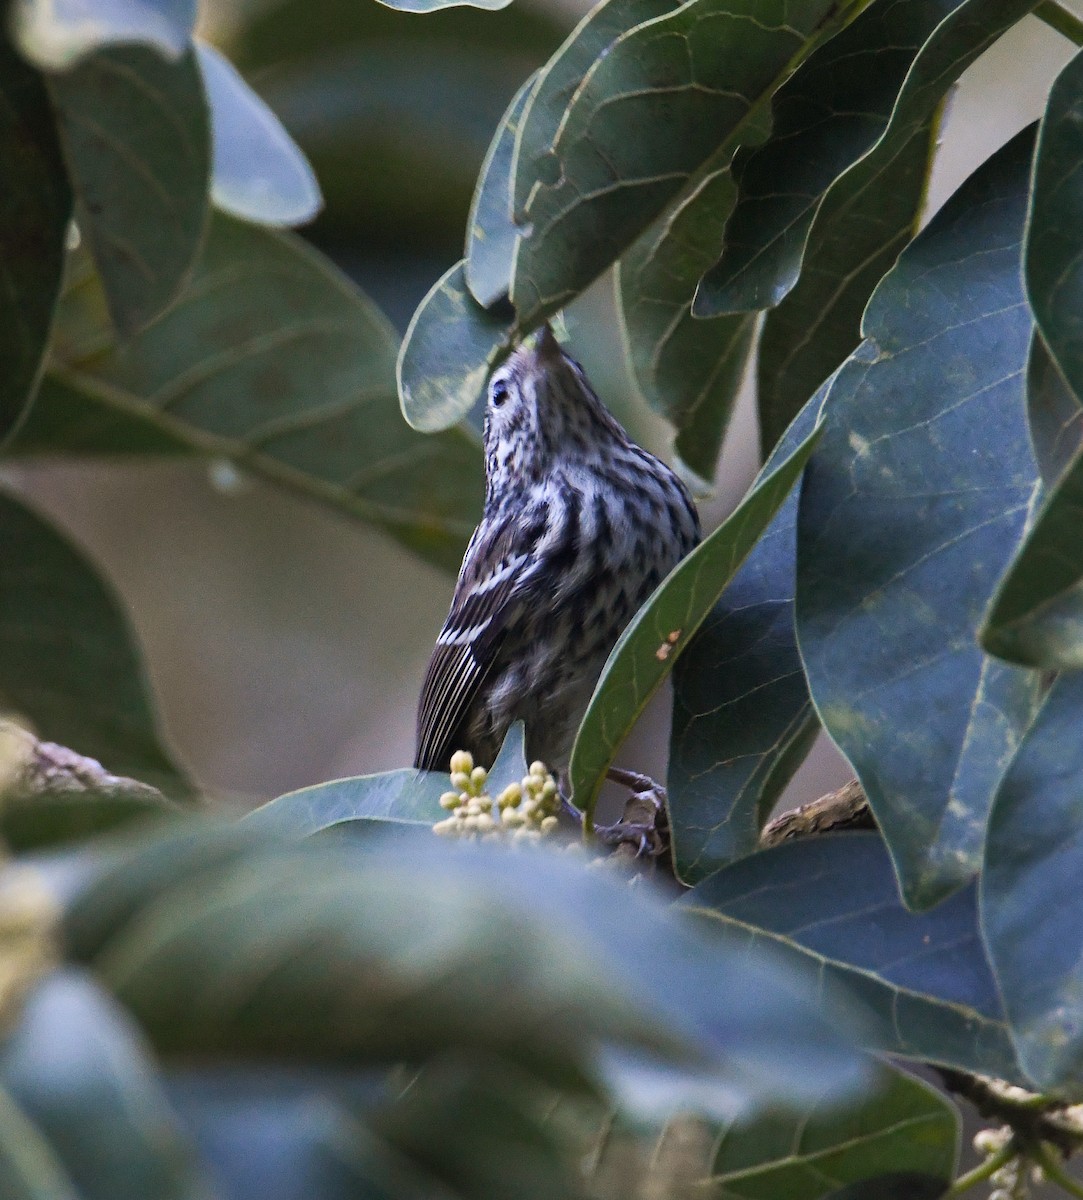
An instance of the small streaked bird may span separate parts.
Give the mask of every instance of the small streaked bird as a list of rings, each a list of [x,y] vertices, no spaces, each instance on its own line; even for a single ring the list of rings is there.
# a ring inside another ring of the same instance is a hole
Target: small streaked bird
[[[667,466],[633,442],[596,396],[579,365],[565,355],[548,326],[517,350],[490,380],[485,421],[486,496],[483,516],[466,551],[451,606],[426,672],[418,709],[416,767],[446,772],[453,751],[468,749],[479,763],[491,765],[510,725],[519,718],[525,722],[528,756],[558,771],[567,764],[573,737],[609,652],[634,614],[661,580],[699,540],[698,516],[686,488]]]

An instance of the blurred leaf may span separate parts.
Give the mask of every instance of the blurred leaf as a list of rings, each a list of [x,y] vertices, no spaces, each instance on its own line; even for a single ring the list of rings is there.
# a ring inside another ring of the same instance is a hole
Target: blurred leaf
[[[759,111],[802,54],[842,17],[834,0],[808,0],[795,9],[783,0],[693,0],[679,9],[634,28],[614,42],[577,89],[561,125],[543,176],[526,204],[524,233],[518,245],[511,297],[523,327],[533,325],[562,306],[612,263],[682,190],[693,174],[717,153],[719,163],[761,122]]]
[[[311,220],[323,206],[319,186],[307,160],[270,109],[226,58],[208,43],[195,42],[195,50],[210,109],[213,151],[212,199],[218,208],[240,218],[275,226],[299,225]]]
[[[653,694],[668,676],[673,666],[788,495],[819,437],[815,430],[771,473],[761,478],[735,511],[674,569],[639,610],[610,653],[576,735],[569,770],[574,799],[589,819],[599,790],[618,749]]]
[[[13,31],[24,55],[42,68],[61,70],[68,68],[80,57],[102,46],[124,42],[136,42],[151,46],[171,60],[180,57],[188,47],[196,16],[196,0],[14,0],[10,15]]]
[[[397,370],[399,393],[403,413],[412,428],[429,433],[449,428],[469,413],[483,398],[489,373],[510,352],[513,315],[505,305],[489,311],[481,307],[469,292],[465,281],[464,266],[461,261],[438,281],[418,307],[405,334],[399,354]]]
[[[786,499],[712,609],[673,671],[674,693],[667,785],[675,867],[682,881],[693,884],[727,862],[758,849],[760,831],[783,788],[809,748],[819,726],[809,696],[794,629],[794,602],[798,493],[795,489]],[[765,465],[763,475],[770,475],[807,437],[815,425],[822,398],[822,391],[804,409]]]
[[[134,45],[96,51],[68,71],[49,77],[49,87],[57,112],[61,140],[78,203],[77,220],[101,274],[113,322],[124,337],[146,326],[173,302],[190,275],[201,246],[206,225],[211,167],[211,135],[202,81],[194,52],[188,51],[176,62],[166,62],[154,51]]]
[[[176,808],[149,789],[145,794],[131,790],[105,791],[63,791],[40,793],[27,796],[5,795],[0,810],[0,837],[7,848],[18,854],[78,841],[175,814]]]
[[[40,76],[17,57],[4,37],[0,36],[0,97],[5,111],[0,127],[0,360],[5,365],[0,381],[0,443],[15,426],[36,391],[51,322],[61,282],[67,226],[71,210],[71,191],[61,156],[48,95]]]
[[[1076,54],[1054,83],[1039,134],[1025,254],[1025,281],[1038,328],[1028,378],[1034,444],[1049,441],[1034,425],[1042,402],[1052,409],[1047,418],[1064,425],[1070,440],[1078,418],[1083,385],[1083,320],[1078,311],[1083,301],[1083,236],[1072,224],[1083,220],[1083,54]],[[1083,554],[1079,534],[1083,497],[1083,460],[1077,455],[1052,487],[999,589],[982,633],[982,644],[992,653],[1020,664],[1049,669],[1076,669],[1083,664]],[[1064,449],[1056,453],[1058,465],[1068,458]]]
[[[451,788],[449,772],[402,769],[374,775],[342,779],[297,790],[286,794],[254,810],[244,818],[245,824],[290,837],[306,837],[342,824],[367,819],[427,828],[448,815],[439,805],[440,796]],[[511,782],[518,782],[527,772],[524,750],[523,722],[515,722],[509,730],[497,759],[489,771],[488,792],[495,797]]]
[[[869,1177],[831,1193],[827,1200],[938,1200],[947,1194],[947,1182],[944,1178],[903,1171]]]
[[[45,1135],[72,1178],[82,1200],[209,1200],[210,1192],[179,1129],[137,1033],[127,1016],[83,973],[69,969],[56,972],[41,983],[31,995],[16,1028],[0,1048],[0,1076],[13,1098]]]
[[[1030,317],[1021,294],[1019,260],[1031,142],[1026,131],[979,169],[905,252],[877,290],[864,317],[866,340],[837,374],[825,404],[824,437],[805,474],[798,521],[797,631],[809,684],[822,723],[855,769],[887,841],[909,904],[926,907],[967,881],[978,869],[989,805],[1036,702],[1037,677],[982,655],[974,630],[1022,531],[1036,473],[1026,434],[1021,380],[1030,336]]]
[[[512,161],[517,130],[537,76],[532,74],[517,92],[493,137],[480,173],[469,216],[464,274],[468,288],[479,304],[487,308],[507,296],[510,285],[517,231],[512,219],[510,194]]]
[[[583,17],[541,71],[538,82],[517,132],[512,177],[512,213],[520,223],[524,220],[529,199],[535,186],[546,181],[553,168],[552,148],[565,113],[591,67],[605,56],[617,39],[632,29],[678,8],[680,0],[602,0]]]
[[[426,440],[404,426],[394,398],[395,336],[380,312],[324,258],[294,236],[247,225],[218,214],[196,274],[180,302],[150,328],[120,349],[111,342],[95,278],[86,270],[74,279],[61,307],[51,378],[14,448],[25,452],[141,452],[149,442],[231,461],[243,469],[343,513],[373,523],[440,567],[456,570],[481,507],[482,455],[474,437],[459,429]]]
[[[243,819],[246,824],[292,837],[306,837],[343,823],[366,818],[389,822],[404,822],[422,828],[431,825],[446,815],[439,805],[439,797],[450,788],[449,777],[441,772],[428,772],[405,769],[380,774],[342,779],[308,787],[286,794],[254,810]]]
[[[481,1055],[440,1060],[419,1072],[395,1103],[373,1117],[374,1128],[400,1155],[430,1171],[433,1180],[447,1188],[450,1196],[484,1200],[554,1200],[579,1200],[586,1195],[575,1179],[576,1166],[566,1141],[546,1122],[536,1087]]]
[[[860,342],[862,315],[875,288],[917,231],[940,127],[938,118],[925,124],[888,159],[877,159],[874,177],[861,177],[861,163],[848,180],[854,190],[832,189],[820,206],[807,242],[801,274],[793,290],[765,317],[758,356],[757,399],[763,448],[773,447],[806,400]]]
[[[49,525],[12,496],[0,495],[0,642],[0,709],[29,720],[43,737],[100,760],[111,773],[133,777],[182,799],[191,796],[190,785],[162,748],[136,641],[120,604],[88,560]]]
[[[95,878],[67,906],[66,943],[77,960],[88,961],[127,1004],[162,1051],[187,1055],[227,1051],[233,1059],[259,1055],[350,1063],[417,1062],[452,1048],[493,1053],[567,1088],[581,1088],[603,1042],[654,1055],[679,1078],[686,1067],[702,1103],[705,1072],[714,1081],[712,1106],[731,1111],[746,1103],[792,1104],[852,1094],[865,1080],[864,1067],[816,1008],[800,999],[770,965],[702,939],[689,923],[652,898],[558,853],[508,853],[507,848],[445,846],[436,838],[368,853],[358,845],[271,841],[236,826],[215,831],[192,828],[99,859]]]
[[[827,834],[788,842],[726,866],[687,893],[682,901],[751,945],[767,944],[815,970],[820,986],[843,990],[863,1011],[859,1035],[871,1050],[1013,1080],[1020,1080],[995,980],[987,962],[979,929],[975,890],[968,887],[926,913],[913,914],[902,904],[889,856],[878,833]]]
[[[1083,405],[1071,390],[1059,368],[1052,358],[1038,329],[1033,332],[1027,368],[1027,390],[1028,420],[1031,442],[1044,484],[1051,486],[1057,482],[1083,445]]]
[[[901,1072],[883,1068],[875,1093],[858,1108],[825,1111],[811,1110],[789,1118],[766,1116],[757,1121],[737,1122],[725,1129],[719,1141],[711,1175],[711,1195],[721,1200],[819,1200],[843,1186],[897,1170],[938,1178],[945,1190],[954,1176],[960,1120],[954,1107],[931,1086]]]
[[[752,311],[776,306],[797,283],[810,226],[824,195],[834,181],[875,144],[886,127],[899,92],[916,55],[944,19],[965,5],[965,0],[898,0],[890,4],[871,3],[843,30],[807,58],[790,79],[779,88],[773,104],[774,122],[770,139],[738,165],[739,198],[727,225],[721,257],[705,277],[696,308],[703,315]]]
[[[1083,712],[1083,676],[1072,672],[1056,679],[1006,774],[991,814],[981,886],[982,923],[1022,1066],[1040,1091],[1076,1086],[1083,1063],[1083,1035],[1078,1016],[1083,946],[1077,912],[1081,856],[1079,793],[1083,770],[1083,745],[1078,735]]]
[[[675,447],[680,458],[702,481],[711,482],[730,414],[752,351],[756,329],[756,317],[739,316],[704,320],[691,317],[692,299],[705,266],[715,257],[735,191],[727,168],[709,172],[684,198],[633,245],[618,265],[618,296],[626,351],[637,385],[649,404],[672,424],[677,432]]]
[[[81,1200],[46,1140],[14,1102],[8,1093],[0,1086],[0,1194],[7,1200]]]

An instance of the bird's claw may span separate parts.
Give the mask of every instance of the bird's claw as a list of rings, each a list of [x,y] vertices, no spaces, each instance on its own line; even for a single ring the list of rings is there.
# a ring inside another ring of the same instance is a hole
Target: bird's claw
[[[600,840],[613,847],[628,846],[634,848],[634,857],[656,860],[668,853],[670,841],[665,789],[645,775],[614,768],[609,773],[610,780],[633,789],[621,819],[612,825],[596,828],[596,833]]]

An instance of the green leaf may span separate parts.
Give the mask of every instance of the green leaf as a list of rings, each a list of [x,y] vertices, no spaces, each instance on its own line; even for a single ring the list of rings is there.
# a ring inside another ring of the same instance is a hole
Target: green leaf
[[[590,820],[597,794],[618,749],[653,694],[669,674],[673,666],[788,495],[818,439],[815,430],[770,474],[764,477],[725,521],[676,567],[641,608],[610,653],[577,733],[569,768],[574,798]]]
[[[975,889],[969,886],[926,913],[914,914],[902,905],[889,856],[877,833],[844,833],[817,836],[785,843],[730,864],[689,891],[681,901],[750,945],[769,945],[791,962],[807,964],[823,988],[846,995],[860,1011],[858,1035],[868,1049],[1018,1081],[1022,1078],[1013,1052],[996,983],[987,961],[979,928]]]
[[[1079,1019],[1083,953],[1077,911],[1081,856],[1079,792],[1083,769],[1083,746],[1078,735],[1083,707],[1083,675],[1066,673],[1053,684],[1004,779],[990,819],[981,887],[982,924],[1022,1066],[1039,1091],[1077,1087],[1083,1062],[1083,1030]]]
[[[109,772],[134,778],[181,798],[191,796],[190,785],[162,747],[136,642],[119,602],[103,583],[90,562],[49,525],[13,497],[0,493],[0,537],[5,551],[0,558],[0,709],[30,720],[40,736],[100,760]]]
[[[1036,473],[1026,433],[1021,381],[1030,337],[1030,317],[1021,290],[1019,260],[1031,142],[1024,132],[976,173],[910,246],[877,290],[864,317],[866,340],[839,372],[825,402],[824,437],[805,474],[798,523],[797,631],[811,692],[822,722],[855,769],[887,841],[909,904],[931,905],[977,872],[991,798],[1036,704],[1037,677],[981,654],[974,631],[1024,526]]]
[[[683,189],[693,174],[717,153],[719,163],[762,122],[760,110],[811,44],[843,18],[835,0],[808,0],[796,8],[782,0],[693,0],[675,11],[640,25],[618,38],[591,69],[575,93],[558,132],[546,170],[526,205],[524,232],[518,245],[511,297],[523,326],[532,325],[562,306],[614,262]]]
[[[5,365],[0,380],[0,443],[14,429],[36,391],[61,280],[66,230],[72,203],[47,92],[40,76],[17,57],[4,38],[0,36],[0,97],[5,111],[0,127],[0,360]]]
[[[1051,487],[1058,481],[1083,445],[1083,405],[1071,390],[1039,332],[1034,330],[1027,367],[1027,389],[1028,423],[1032,446],[1044,484]]]
[[[322,197],[312,167],[269,107],[249,86],[230,62],[212,46],[197,40],[195,50],[210,110],[213,150],[212,199],[218,208],[234,216],[274,226],[301,225],[315,217],[322,207]]]
[[[18,1107],[4,1088],[0,1087],[0,1193],[8,1200],[80,1200],[56,1157],[41,1133]]]
[[[203,240],[208,211],[211,164],[211,137],[202,81],[194,53],[188,50],[177,62],[166,62],[156,52],[135,45],[95,51],[68,71],[49,77],[49,87],[57,112],[61,141],[78,203],[77,220],[101,274],[114,324],[123,336],[130,335],[151,322],[173,302],[190,275]]]
[[[65,940],[76,959],[89,962],[166,1053],[323,1059],[342,1065],[420,1061],[452,1049],[500,1056],[562,1086],[582,1089],[595,1074],[598,1051],[610,1045],[657,1062],[713,1082],[712,1107],[765,1102],[788,1105],[853,1094],[866,1080],[865,1068],[817,1009],[794,993],[792,980],[746,952],[704,940],[691,922],[645,891],[637,894],[565,853],[508,853],[507,848],[446,846],[436,837],[368,852],[360,844],[273,841],[237,826],[211,830],[192,827],[97,859],[92,880],[67,905]]]
[[[477,440],[461,429],[431,439],[417,436],[404,425],[394,397],[395,335],[380,311],[323,257],[291,234],[246,225],[221,215],[214,218],[202,260],[180,303],[122,349],[111,341],[97,282],[88,271],[76,277],[61,307],[51,379],[13,448],[25,452],[137,452],[170,447],[230,461],[245,470],[345,514],[375,524],[444,569],[456,570],[480,510],[483,472]]]
[[[517,132],[512,175],[512,209],[517,222],[523,222],[531,193],[552,171],[552,148],[565,113],[592,65],[606,55],[617,39],[634,28],[680,7],[678,0],[603,0],[584,16],[543,68]]]
[[[0,809],[0,837],[7,848],[18,854],[85,840],[97,836],[176,815],[176,808],[149,789],[144,793],[133,790],[108,791],[60,791],[21,795],[5,794]]]
[[[710,1181],[712,1195],[721,1200],[817,1200],[846,1185],[895,1171],[936,1177],[945,1190],[954,1176],[959,1136],[959,1117],[954,1107],[930,1085],[901,1072],[883,1068],[875,1094],[858,1108],[822,1111],[811,1110],[791,1118],[770,1117],[734,1123],[724,1130],[718,1143]]]
[[[765,316],[758,357],[757,396],[762,446],[773,446],[805,401],[861,341],[861,318],[876,286],[917,230],[939,131],[939,120],[933,119],[900,145],[891,159],[878,159],[873,176],[861,177],[860,165],[848,182],[854,189],[832,189],[819,209],[806,246],[800,278],[784,300]]]
[[[652,408],[666,418],[676,429],[675,449],[683,462],[702,480],[711,482],[734,401],[746,370],[755,339],[756,319],[744,316],[693,320],[691,307],[698,280],[716,253],[735,191],[727,168],[709,172],[627,252],[618,265],[617,286],[626,352],[638,388]]]
[[[1062,449],[1054,442],[1055,466],[1065,462],[1077,433],[1083,383],[1083,321],[1076,310],[1083,301],[1083,240],[1067,222],[1083,220],[1083,54],[1077,54],[1055,81],[1041,128],[1035,160],[1030,220],[1025,251],[1025,281],[1038,327],[1028,377],[1030,416],[1035,444],[1049,445],[1051,430],[1035,426],[1045,405],[1047,422],[1065,426],[1054,437],[1068,436],[1068,446]],[[1083,493],[1083,461],[1077,455],[1063,471],[1041,508],[1000,587],[982,633],[982,644],[992,653],[1020,664],[1049,669],[1076,669],[1083,664],[1083,550],[1080,546],[1079,524]]]
[[[467,288],[463,263],[458,263],[437,282],[417,308],[404,337],[397,365],[398,388],[403,415],[413,428],[428,433],[443,430],[458,422],[484,397],[486,381],[492,369],[510,352],[513,324],[505,305],[489,311],[480,306]]]
[[[347,778],[300,789],[286,794],[257,808],[244,818],[245,824],[292,837],[307,837],[344,823],[365,819],[409,824],[421,828],[432,825],[447,815],[439,806],[439,798],[451,786],[445,773],[402,769],[374,775]]]
[[[887,124],[898,93],[916,55],[939,23],[961,5],[962,0],[904,0],[893,4],[871,3],[843,30],[808,58],[774,97],[774,127],[768,143],[751,153],[738,168],[740,195],[727,227],[721,258],[705,276],[697,308],[705,313],[743,312],[769,308],[779,303],[797,282],[809,229],[823,196],[835,180],[876,143]]]
[[[807,751],[818,728],[805,680],[794,629],[797,490],[788,496],[680,658],[673,672],[674,698],[667,785],[675,867],[685,883],[696,882],[727,862],[758,849],[760,831],[783,788]],[[810,401],[763,468],[767,476],[813,431],[823,394]]]
[[[24,55],[40,67],[63,71],[84,55],[104,45],[128,42],[144,43],[172,60],[180,57],[188,47],[196,16],[196,0],[16,0],[11,6],[10,18],[17,42]]]
[[[130,1019],[84,974],[70,969],[51,974],[31,995],[17,1026],[0,1049],[0,1077],[19,1105],[47,1138],[85,1200],[209,1200],[210,1190],[196,1165]]]
[[[507,297],[510,286],[517,232],[511,213],[511,175],[516,134],[537,77],[536,73],[530,76],[517,92],[504,115],[490,145],[478,179],[467,224],[468,231],[464,267],[465,280],[472,295],[482,307],[489,307]]]

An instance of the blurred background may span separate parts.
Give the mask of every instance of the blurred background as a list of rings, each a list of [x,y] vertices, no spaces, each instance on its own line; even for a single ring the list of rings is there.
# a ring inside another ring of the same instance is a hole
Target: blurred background
[[[3,467],[3,476],[85,547],[122,595],[142,641],[167,736],[209,793],[245,806],[311,782],[405,766],[412,760],[414,711],[424,666],[450,599],[454,580],[412,557],[384,536],[216,465],[35,464]],[[399,13],[370,0],[203,0],[202,34],[220,45],[264,96],[310,158],[323,188],[327,209],[304,233],[357,280],[402,331],[421,296],[461,254],[471,193],[490,136],[518,84],[549,56],[588,7],[584,0],[518,0],[497,14],[462,8],[422,16]],[[1050,82],[1071,54],[1070,44],[1030,17],[966,74],[954,97],[934,175],[927,218],[982,159],[1040,113]],[[640,441],[665,457],[670,453],[666,428],[641,403],[624,371],[608,279],[602,280],[568,312],[568,334],[599,392]],[[700,503],[709,529],[735,505],[759,466],[752,394],[745,388],[712,493]],[[812,799],[849,778],[846,764],[823,737],[783,798],[787,806]],[[619,761],[663,777],[668,716],[664,703],[650,712]]]

